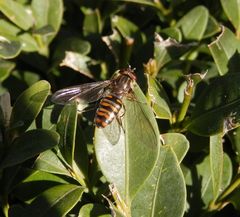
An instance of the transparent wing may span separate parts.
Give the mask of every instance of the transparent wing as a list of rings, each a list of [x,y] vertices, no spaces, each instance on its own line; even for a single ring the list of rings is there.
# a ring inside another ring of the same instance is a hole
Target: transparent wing
[[[137,143],[143,149],[145,149],[144,146],[151,147],[152,150],[156,150],[158,146],[160,139],[159,137],[160,133],[159,134],[157,123],[151,109],[147,103],[145,97],[141,91],[139,87],[136,86],[134,89],[134,96],[136,97],[130,97],[124,101],[126,109],[126,113],[124,116],[124,122],[125,130],[127,134],[128,140],[134,143]]]
[[[125,133],[123,131],[123,126],[121,126],[118,120],[116,119],[118,118],[114,118],[114,119],[111,124],[110,124],[104,128],[102,128],[102,130],[104,134],[108,140],[112,145],[116,145],[118,142],[120,138],[121,133]]]
[[[62,105],[71,103],[73,101],[77,101],[78,104],[87,104],[98,100],[103,97],[104,94],[106,89],[112,82],[112,80],[105,80],[107,81],[103,81],[88,83],[84,84],[70,87],[62,89],[57,91],[53,94],[51,99],[54,103],[58,104],[62,104]]]

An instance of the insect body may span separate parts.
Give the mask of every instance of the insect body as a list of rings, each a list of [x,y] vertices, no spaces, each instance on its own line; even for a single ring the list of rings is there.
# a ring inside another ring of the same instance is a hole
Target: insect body
[[[54,93],[52,97],[52,102],[59,104],[66,104],[76,101],[81,105],[92,103],[100,100],[98,108],[96,112],[94,121],[96,126],[100,128],[104,128],[110,124],[115,118],[119,118],[119,114],[122,107],[124,107],[122,100],[123,97],[127,96],[131,96],[133,93],[132,88],[132,84],[136,81],[136,77],[134,71],[130,68],[119,70],[119,72],[112,79],[104,81],[89,83],[85,84],[62,89]]]

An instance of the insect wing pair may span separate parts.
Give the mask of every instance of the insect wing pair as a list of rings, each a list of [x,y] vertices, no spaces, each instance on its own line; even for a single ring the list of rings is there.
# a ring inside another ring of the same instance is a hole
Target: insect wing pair
[[[128,69],[119,70],[119,74],[115,75],[111,80],[89,83],[62,89],[53,94],[52,101],[55,103],[64,105],[73,102],[77,102],[78,106],[78,111],[83,112],[89,110],[88,105],[94,102],[99,101],[98,107],[96,112],[94,121],[95,125],[99,128],[106,128],[106,134],[113,134],[116,138],[111,140],[116,143],[119,137],[120,133],[121,117],[124,113],[124,106],[122,100],[123,97],[128,96],[133,96],[132,86],[134,81],[137,79],[132,69],[128,68]]]
[[[149,121],[147,107],[146,103],[138,102],[133,91],[133,85],[136,80],[136,76],[131,68],[127,68],[119,71],[112,79],[104,81],[89,83],[62,89],[54,93],[51,100],[55,103],[64,105],[76,101],[80,105],[86,105],[95,102],[99,102],[95,116],[94,122],[97,127],[103,129],[106,136],[112,144],[116,144],[120,136],[121,132],[125,132],[122,126],[122,118],[126,111],[124,103],[123,104],[124,98],[127,98],[130,115],[128,115],[132,121],[130,130],[135,130],[142,138],[142,143],[149,143],[150,140],[152,144],[157,144],[157,140],[156,131],[153,126],[151,121]],[[80,113],[88,110],[84,108],[79,110]],[[145,130],[149,131],[144,136]]]

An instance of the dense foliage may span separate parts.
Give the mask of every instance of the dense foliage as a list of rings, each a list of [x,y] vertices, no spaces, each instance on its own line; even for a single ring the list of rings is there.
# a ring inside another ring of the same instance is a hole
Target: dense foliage
[[[240,112],[240,16],[240,4],[239,0],[203,1],[179,0],[172,1],[130,0],[105,0],[99,1],[79,0],[0,0],[0,128],[0,192],[1,216],[18,217],[44,217],[76,216],[80,217],[115,216],[126,217],[237,216],[240,210],[240,179],[239,170],[240,132],[239,128]],[[108,79],[119,69],[130,67],[136,68],[137,80],[133,88],[136,100],[124,99],[125,111],[119,133],[110,125],[106,131],[95,129],[93,122],[94,111],[78,114],[77,104],[63,106],[53,105],[50,98],[52,92],[64,87]],[[116,133],[120,134],[116,142],[112,143],[109,138]]]

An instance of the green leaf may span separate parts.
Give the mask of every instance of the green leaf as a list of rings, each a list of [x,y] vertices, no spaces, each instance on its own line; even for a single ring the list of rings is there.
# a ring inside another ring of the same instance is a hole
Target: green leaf
[[[119,31],[122,37],[121,49],[119,59],[119,65],[121,66],[125,66],[129,64],[131,56],[133,51],[133,46],[135,45],[142,44],[144,40],[145,36],[144,34],[139,31],[139,27],[135,24],[129,20],[123,17],[115,15],[111,20],[112,22],[113,29],[115,29]],[[136,45],[134,48],[137,50],[137,49]]]
[[[223,174],[223,154],[222,133],[215,135],[210,137],[210,163],[213,188],[213,195],[214,199],[216,199],[222,191],[221,186]]]
[[[43,80],[38,82],[34,84],[22,93],[18,98],[13,107],[10,123],[10,129],[12,133],[19,134],[23,133],[31,124],[37,116],[39,113],[50,91],[50,86],[48,82]]]
[[[170,146],[162,146],[160,152],[160,154],[155,167],[151,174],[146,181],[142,187],[137,193],[132,203],[132,216],[142,216],[146,217],[155,216],[162,217],[160,216],[177,217],[183,216],[185,208],[186,198],[186,189],[184,180],[183,175],[180,168],[179,163],[175,155]]]
[[[164,145],[170,146],[176,155],[177,159],[179,163],[180,164],[187,153],[187,152],[189,148],[189,142],[183,134],[177,133],[166,133],[161,135],[163,139],[165,144]]]
[[[84,17],[83,28],[83,32],[84,36],[88,36],[92,34],[100,34],[102,29],[102,25],[101,20],[100,13],[98,9],[93,10],[89,8],[85,8],[83,7],[81,8],[85,16]]]
[[[62,184],[64,185],[59,185],[51,188],[45,191],[31,203],[29,207],[27,207],[26,213],[25,217],[30,217],[34,213],[34,217],[55,217],[64,216],[74,207],[76,203],[78,203],[84,191],[84,188],[76,185],[70,184]]]
[[[118,30],[124,38],[134,37],[134,36],[138,30],[138,27],[132,22],[131,22],[125,18],[120,16],[114,16],[112,20],[112,23],[113,27],[117,28]]]
[[[0,95],[0,125],[2,129],[5,128],[7,128],[9,123],[11,112],[12,111],[10,95],[7,91],[5,94]],[[0,140],[0,143],[3,142],[3,136]]]
[[[237,128],[231,131],[227,134],[229,139],[230,139],[232,145],[236,155],[236,159],[239,164],[240,161],[240,127]]]
[[[125,110],[125,114],[123,118],[123,127],[124,131],[118,132],[118,130],[113,128],[114,122],[105,128],[104,130],[96,128],[95,133],[95,146],[97,159],[103,173],[109,182],[115,185],[121,197],[129,207],[131,201],[136,193],[147,178],[151,172],[156,161],[159,150],[160,140],[158,128],[152,112],[146,102],[146,99],[137,84],[134,88],[134,92],[136,97],[136,101],[124,100]],[[119,139],[116,144],[113,144],[110,136],[114,137],[119,134]]]
[[[47,150],[39,155],[34,165],[36,169],[50,173],[57,174],[65,175],[67,176],[71,176],[71,175],[62,161],[57,155],[56,153],[55,153],[51,150]]]
[[[19,54],[21,50],[21,46],[20,42],[14,40],[10,40],[4,37],[0,37],[0,57],[2,57],[4,59],[10,59],[15,57]]]
[[[206,136],[228,131],[231,129],[235,128],[239,125],[240,115],[239,113],[240,109],[240,96],[239,87],[240,77],[239,73],[235,73],[219,77],[217,77],[203,92],[197,101],[194,109],[187,126],[190,131],[199,135]]]
[[[79,125],[77,126],[76,139],[74,155],[74,159],[73,170],[77,179],[81,185],[86,186],[89,184],[89,178],[93,178],[94,177],[90,177],[95,171],[93,171],[93,164],[94,164],[93,161],[95,161],[96,162],[95,156],[94,159],[95,160],[91,159],[91,165],[89,165],[89,155],[86,138],[86,132],[84,132],[82,127]],[[92,172],[90,176],[89,172],[90,172],[89,167],[91,168],[93,173]],[[92,137],[92,130],[91,132],[91,139]],[[96,181],[98,180],[94,180],[94,182]]]
[[[68,51],[65,53],[65,57],[64,59],[60,65],[62,66],[66,66],[71,68],[90,78],[93,78],[93,76],[88,68],[88,62],[92,61],[91,60],[91,58],[87,56],[83,55],[79,53]]]
[[[24,30],[28,30],[33,25],[34,21],[31,13],[21,4],[15,1],[11,0],[1,0],[0,3],[0,11],[10,20],[18,26]]]
[[[8,61],[7,61],[0,59],[0,70],[1,72],[0,77],[0,81],[2,82],[9,77],[9,76],[11,72],[14,68],[15,67],[15,63]]]
[[[71,51],[76,55],[80,54],[86,56],[91,50],[91,45],[89,42],[78,37],[71,37],[67,38],[64,38],[64,43],[59,43],[54,52],[53,58],[55,62],[56,66],[57,65],[64,59],[65,53],[67,51]]]
[[[204,38],[208,38],[212,36],[221,31],[221,27],[220,27],[218,22],[217,21],[213,16],[209,15],[209,17],[206,29],[204,33],[203,39]]]
[[[37,43],[35,39],[34,40],[33,36],[28,33],[24,33],[22,34],[18,36],[20,37],[18,37],[20,41],[22,46],[21,49],[26,52],[31,52],[38,51],[39,48]]]
[[[59,136],[56,132],[52,132],[47,130],[39,129],[35,130],[32,130],[25,133],[16,139],[14,141],[11,147],[5,156],[2,162],[0,167],[3,168],[15,165],[23,162],[26,160],[31,158],[44,151],[48,149],[50,149],[57,145],[59,141]]]
[[[17,34],[22,30],[6,20],[2,19],[0,19],[0,34],[3,35],[1,34],[6,35],[17,36]]]
[[[162,7],[160,2],[156,2],[156,4],[154,1],[144,0],[119,0],[117,1],[129,2],[139,4],[144,6],[146,6],[144,5],[149,6],[162,10]]]
[[[182,30],[183,35],[185,39],[194,40],[201,40],[203,37],[204,33],[206,30],[207,25],[209,17],[209,14],[208,9],[203,6],[198,6],[194,8],[180,19],[177,24],[176,26]]]
[[[60,150],[66,162],[71,166],[73,165],[75,146],[75,142],[77,123],[77,106],[73,104],[74,105],[67,105],[63,108],[59,122],[57,124],[57,130],[61,137],[59,145]]]
[[[45,172],[41,171],[37,171],[26,169],[22,169],[19,173],[26,175],[26,179],[25,177],[21,182],[16,185],[18,186],[14,186],[14,196],[21,200],[29,203],[44,191],[57,185],[62,184],[68,184],[66,180],[65,179],[55,175]]]
[[[224,75],[228,72],[238,72],[240,66],[239,62],[240,54],[239,56],[240,48],[240,42],[236,37],[228,28],[224,27],[222,27],[222,32],[215,41],[208,45],[208,46],[213,57],[216,65],[218,69],[220,75]]]
[[[54,30],[55,31],[51,33],[53,34],[49,34],[49,31],[44,34],[42,40],[46,42],[47,46],[55,36],[59,30],[62,21],[63,13],[63,4],[62,0],[43,0],[39,1],[37,0],[33,0],[31,4],[32,9],[35,20],[35,25],[36,29],[39,29],[44,27],[45,26],[51,26],[52,30]]]
[[[167,95],[162,86],[159,82],[148,75],[147,74],[148,86],[148,98],[149,102],[155,113],[157,118],[170,120],[172,119],[172,115],[170,109],[168,105],[169,101],[167,97]]]
[[[92,217],[90,216],[99,217],[111,217],[111,215],[106,213],[109,213],[109,209],[108,211],[105,206],[101,204],[89,204],[91,203],[87,204],[81,207],[78,217]]]
[[[34,35],[43,36],[53,35],[55,31],[53,27],[50,25],[46,25],[38,29],[35,29],[33,32]]]
[[[191,213],[196,215],[196,214],[200,212],[203,208],[207,208],[210,202],[214,200],[215,199],[213,193],[213,185],[211,173],[210,158],[211,157],[207,156],[202,160],[204,161],[199,162],[191,168],[191,173],[187,174],[185,178],[187,183],[189,187],[189,191],[192,193],[194,200],[189,201],[189,205],[191,208],[193,213]],[[221,189],[222,191],[230,184],[232,176],[232,166],[231,159],[225,154],[224,153],[223,162],[223,170],[222,174],[223,174],[221,181]],[[199,204],[203,204],[200,207]]]
[[[221,0],[221,3],[224,11],[228,17],[230,22],[232,23],[235,28],[239,33],[240,30],[240,2],[237,0],[232,0],[224,1],[226,0]]]
[[[154,59],[156,60],[157,68],[157,72],[158,72],[169,62],[174,59],[176,59],[183,55],[185,53],[190,49],[192,45],[184,45],[179,43],[175,40],[171,38],[169,38],[165,40],[159,35],[155,33],[154,52]]]
[[[114,56],[116,63],[119,64],[121,56],[121,47],[122,39],[120,34],[117,30],[113,29],[113,31],[111,35],[103,36],[102,39],[103,41],[108,47],[111,51]]]
[[[166,28],[162,30],[161,31],[161,35],[164,34],[171,38],[172,38],[178,41],[179,42],[183,41],[182,40],[182,35],[180,29],[175,27],[168,27],[170,28]]]

